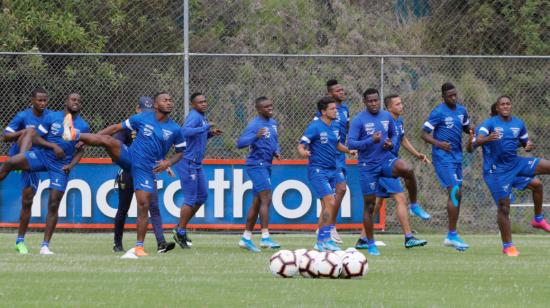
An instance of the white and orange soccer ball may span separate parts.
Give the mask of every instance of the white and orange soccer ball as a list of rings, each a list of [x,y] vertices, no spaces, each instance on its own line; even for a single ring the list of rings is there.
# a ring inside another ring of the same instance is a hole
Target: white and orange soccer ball
[[[318,251],[314,250],[310,250],[302,254],[298,260],[298,266],[301,277],[302,276],[305,278],[316,278],[318,275],[318,271],[316,265],[315,260],[319,253]]]
[[[298,271],[297,261],[294,252],[289,250],[280,250],[273,255],[270,259],[269,267],[272,274],[277,277],[290,278],[294,276]]]
[[[368,270],[368,264],[367,259],[361,252],[357,251],[353,251],[351,252],[347,252],[344,257],[342,261],[342,278],[350,278],[355,279],[360,278],[367,274]]]
[[[323,278],[337,278],[340,276],[342,269],[342,261],[338,255],[333,252],[328,251],[326,252],[320,252],[316,258],[315,262],[318,272],[318,277]]]

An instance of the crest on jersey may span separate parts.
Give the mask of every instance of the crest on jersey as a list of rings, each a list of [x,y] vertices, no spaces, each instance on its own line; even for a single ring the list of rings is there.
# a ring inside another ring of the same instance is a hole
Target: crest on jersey
[[[147,124],[144,126],[143,133],[146,136],[151,136],[153,134],[154,128],[154,127],[148,124]]]
[[[162,129],[163,134],[163,138],[165,141],[168,140],[173,133],[172,132],[168,130]]]
[[[320,135],[320,141],[323,145],[324,144],[328,143],[328,136],[327,132],[321,132]]]
[[[63,126],[59,123],[56,122],[52,124],[50,129],[52,134],[55,135],[60,135],[61,133],[62,127]]]
[[[454,127],[454,121],[453,117],[446,117],[444,120],[446,127],[450,129]]]
[[[516,127],[512,127],[510,128],[513,134],[514,138],[517,138],[519,135],[520,128]]]
[[[380,121],[383,126],[385,131],[387,132],[388,130],[389,125],[389,121]]]
[[[272,125],[272,129],[273,129],[276,134],[277,132],[277,125]]]
[[[264,134],[264,138],[268,139],[269,137],[270,139],[271,133],[271,132],[268,127],[263,127],[267,130],[266,131]]]
[[[333,132],[337,139],[339,140],[339,130],[333,130]]]
[[[370,189],[373,190],[375,190],[377,185],[377,183],[375,182],[373,182],[368,185],[370,185]]]
[[[371,135],[374,134],[375,130],[375,126],[374,123],[370,122],[365,124],[364,125],[364,129],[367,135]]]
[[[501,139],[503,136],[503,132],[505,130],[501,127],[495,127],[494,131],[498,134],[498,139]]]

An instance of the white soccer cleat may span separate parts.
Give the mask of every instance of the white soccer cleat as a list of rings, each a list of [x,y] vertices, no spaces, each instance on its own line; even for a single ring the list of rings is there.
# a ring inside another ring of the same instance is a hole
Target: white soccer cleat
[[[48,246],[44,246],[42,247],[41,248],[39,254],[44,255],[52,255],[55,253],[51,251]]]
[[[343,241],[337,231],[336,228],[332,228],[330,232],[331,238],[334,242],[338,244],[342,244],[343,242]]]
[[[138,256],[135,255],[135,248],[131,248],[133,249],[128,250],[125,254],[120,257],[122,259],[138,259]]]

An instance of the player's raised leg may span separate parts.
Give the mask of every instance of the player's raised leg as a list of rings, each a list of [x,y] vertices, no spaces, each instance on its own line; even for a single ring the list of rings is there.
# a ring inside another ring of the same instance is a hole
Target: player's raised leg
[[[532,191],[532,195],[534,206],[534,217],[531,222],[531,226],[534,228],[541,229],[547,232],[550,232],[550,225],[545,219],[542,211],[543,195],[543,184],[541,180],[537,178],[533,178],[528,185],[527,188]]]

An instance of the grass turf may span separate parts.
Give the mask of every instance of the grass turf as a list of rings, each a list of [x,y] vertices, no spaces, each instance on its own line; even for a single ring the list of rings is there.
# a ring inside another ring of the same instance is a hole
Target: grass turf
[[[402,237],[397,235],[379,235],[376,239],[385,241],[389,246],[380,248],[382,255],[378,257],[368,257],[370,272],[361,280],[329,280],[294,278],[290,279],[273,278],[268,269],[268,260],[273,251],[266,250],[256,255],[236,247],[239,235],[191,234],[195,248],[183,251],[179,247],[167,254],[157,256],[154,239],[150,234],[145,246],[150,256],[135,260],[121,260],[120,255],[111,252],[112,234],[88,234],[56,233],[50,248],[57,254],[52,256],[38,256],[42,233],[29,234],[26,241],[32,255],[16,255],[14,248],[15,234],[2,233],[0,237],[0,306],[183,306],[188,307],[253,306],[343,306],[407,306],[411,307],[442,306],[510,306],[546,306],[548,302],[550,271],[548,256],[550,249],[550,236],[541,235],[515,235],[514,240],[522,255],[518,259],[502,256],[499,235],[468,235],[463,237],[472,247],[463,253],[442,246],[443,235],[422,236],[430,242],[427,246],[408,250],[403,248]],[[274,235],[286,249],[309,248],[313,243],[314,235]],[[353,246],[356,236],[346,235],[344,247]],[[128,249],[132,244],[133,233],[128,232],[125,243]]]

